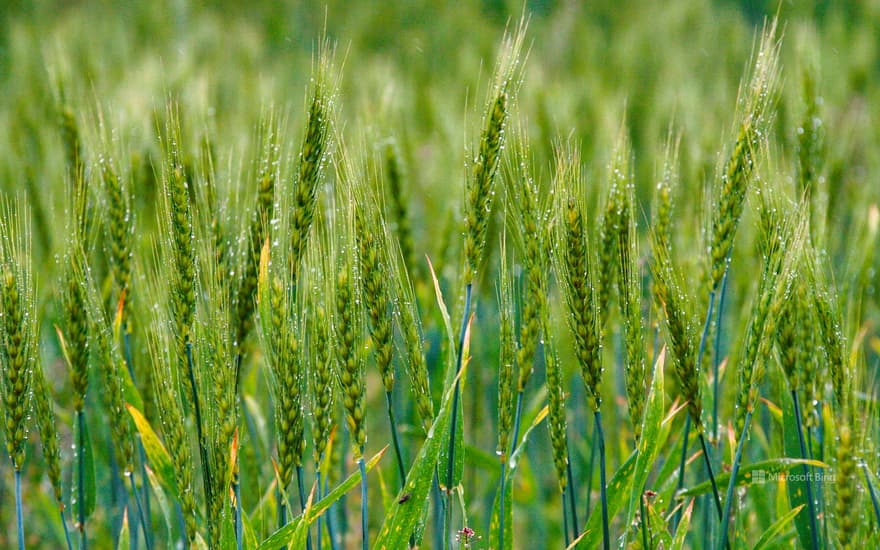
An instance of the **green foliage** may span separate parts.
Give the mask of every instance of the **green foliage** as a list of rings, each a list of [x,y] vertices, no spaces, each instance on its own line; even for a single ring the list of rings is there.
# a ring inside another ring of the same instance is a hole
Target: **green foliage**
[[[734,548],[810,546],[816,519],[821,547],[875,547],[879,536],[869,485],[878,490],[880,271],[880,135],[875,128],[880,102],[880,9],[865,0],[830,7],[793,3],[477,2],[195,2],[13,2],[0,16],[0,406],[4,454],[0,468],[0,548],[15,546],[14,470],[19,470],[26,548],[64,548],[64,523],[91,548],[129,547],[246,548],[344,548],[361,538],[356,513],[367,510],[366,542],[377,548],[442,547],[444,535],[459,548],[596,547],[603,536],[594,413],[600,412],[605,431],[610,542],[630,548],[717,548],[721,537],[701,451],[681,438],[686,415],[708,443],[717,484],[728,485],[738,442],[745,441],[731,500],[730,542]],[[370,457],[367,504],[357,492],[356,458]],[[712,295],[714,309],[700,346],[700,329]],[[752,413],[748,434],[738,431],[746,413]],[[393,461],[379,451],[395,442]]]

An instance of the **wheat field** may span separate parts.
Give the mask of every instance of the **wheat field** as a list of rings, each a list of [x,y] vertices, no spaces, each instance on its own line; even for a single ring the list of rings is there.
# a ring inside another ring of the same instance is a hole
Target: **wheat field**
[[[0,548],[98,549],[516,549],[524,548],[737,549],[880,547],[880,297],[880,107],[880,8],[871,0],[812,4],[724,0],[668,3],[547,1],[377,2],[10,2],[0,13],[0,405]]]

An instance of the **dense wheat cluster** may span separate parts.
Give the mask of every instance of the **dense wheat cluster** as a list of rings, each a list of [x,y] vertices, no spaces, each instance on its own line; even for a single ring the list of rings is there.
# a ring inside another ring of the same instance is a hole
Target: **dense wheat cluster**
[[[602,548],[607,549],[880,548],[880,298],[880,131],[880,9],[870,0],[824,4],[715,1],[670,3],[463,1],[445,7],[419,2],[12,3],[0,12],[0,437],[0,548],[265,550]]]

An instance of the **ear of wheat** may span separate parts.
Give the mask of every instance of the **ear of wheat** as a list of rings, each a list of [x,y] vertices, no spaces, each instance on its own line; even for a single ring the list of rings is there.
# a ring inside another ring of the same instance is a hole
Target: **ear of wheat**
[[[711,259],[710,290],[718,290],[727,267],[747,194],[753,183],[755,170],[758,160],[758,155],[765,152],[762,144],[766,141],[768,125],[772,117],[772,109],[779,77],[779,55],[780,43],[777,37],[777,20],[773,19],[762,35],[749,83],[741,87],[738,102],[742,117],[733,149],[723,169],[721,183],[713,213],[710,252]]]
[[[3,403],[3,415],[6,449],[14,470],[17,535],[19,550],[25,548],[21,479],[26,453],[30,417],[32,410],[34,370],[37,366],[37,326],[35,292],[30,262],[31,254],[30,231],[24,217],[25,204],[6,198],[0,204],[0,273],[2,284],[0,291],[0,339],[0,397]],[[41,413],[37,397],[37,415]]]

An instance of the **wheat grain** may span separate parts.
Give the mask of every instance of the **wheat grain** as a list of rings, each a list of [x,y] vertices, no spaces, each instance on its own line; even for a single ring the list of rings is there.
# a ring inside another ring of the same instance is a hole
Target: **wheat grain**
[[[356,283],[352,273],[354,269],[354,262],[349,259],[340,259],[336,274],[336,296],[333,323],[338,344],[336,348],[336,357],[338,372],[338,377],[342,392],[347,424],[351,434],[353,448],[359,454],[366,441],[364,397],[365,391],[363,375],[363,353],[359,347],[359,333],[362,326],[361,315],[355,306]]]
[[[465,284],[473,284],[482,262],[495,191],[495,183],[504,143],[511,98],[517,84],[515,80],[519,66],[525,28],[522,22],[514,34],[505,36],[495,73],[495,80],[485,115],[483,129],[477,151],[470,165],[470,173],[466,183],[465,194],[465,212],[464,271],[462,279]]]
[[[28,433],[28,421],[31,413],[33,373],[37,355],[37,321],[35,307],[35,293],[31,271],[31,238],[29,226],[23,217],[26,206],[17,200],[5,199],[0,206],[0,276],[2,283],[0,290],[0,355],[2,361],[0,368],[0,398],[2,398],[6,448],[14,469],[17,534],[19,550],[25,548],[24,519],[21,479],[25,458]]]
[[[750,82],[746,87],[740,87],[739,108],[742,112],[737,137],[732,151],[721,176],[721,186],[713,212],[710,251],[711,261],[710,290],[717,290],[726,271],[745,200],[754,179],[755,168],[767,137],[768,125],[772,114],[771,109],[776,92],[779,68],[779,52],[780,44],[776,36],[777,22],[775,18],[763,32],[755,59]]]
[[[121,378],[125,365],[123,357],[118,345],[118,329],[121,319],[121,307],[117,315],[117,321],[113,324],[117,327],[115,335],[111,324],[105,318],[95,288],[89,288],[89,314],[90,332],[97,360],[98,370],[101,376],[101,396],[108,414],[112,437],[114,452],[125,476],[129,476],[132,471],[134,454],[133,449],[131,424],[127,413]]]
[[[629,177],[629,149],[622,130],[616,144],[610,171],[608,191],[600,220],[597,247],[597,262],[595,271],[596,305],[599,317],[600,332],[604,334],[610,313],[611,293],[616,280],[619,235],[622,230],[623,193]]]
[[[673,264],[665,245],[654,236],[652,247],[654,259],[651,265],[654,295],[665,317],[666,335],[674,362],[674,369],[680,395],[686,400],[689,415],[698,433],[702,433],[702,403],[698,371],[696,365],[696,346],[694,328],[694,320],[689,298],[681,289],[680,276]]]
[[[285,262],[270,263],[270,242],[268,237],[262,249],[259,273],[258,298],[262,338],[272,376],[272,386],[276,426],[279,485],[284,493],[291,482],[294,468],[301,467],[305,449],[303,399],[304,363],[302,315],[298,314],[293,303],[294,295],[289,285]]]
[[[752,307],[743,355],[738,365],[739,391],[737,399],[737,428],[741,433],[745,414],[754,412],[760,384],[766,372],[766,366],[782,312],[788,296],[791,282],[790,272],[800,253],[800,238],[787,215],[783,214],[784,210],[770,198],[768,192],[761,195],[765,201],[762,208],[765,230],[763,236],[764,264],[755,300]]]
[[[392,316],[392,306],[389,288],[388,252],[386,242],[386,228],[375,201],[370,198],[371,192],[362,185],[359,192],[360,196],[354,210],[354,226],[359,266],[362,279],[361,298],[365,303],[369,319],[370,335],[375,353],[376,361],[386,393],[390,393],[394,386],[394,371],[392,363],[393,339]]]
[[[597,411],[601,404],[600,384],[602,372],[600,350],[599,322],[596,307],[596,292],[594,288],[588,239],[585,220],[584,185],[580,165],[580,157],[576,148],[559,148],[556,153],[556,172],[554,180],[556,202],[555,219],[557,248],[553,258],[556,275],[567,309],[566,321],[575,342],[575,355],[587,391],[590,410]]]
[[[523,263],[525,275],[522,286],[521,308],[516,356],[517,372],[517,393],[523,393],[533,370],[535,357],[541,337],[541,318],[546,314],[547,298],[548,241],[550,236],[550,210],[548,206],[547,193],[543,194],[530,166],[530,148],[524,129],[517,125],[512,133],[512,160],[507,171],[506,206],[508,222]]]
[[[335,84],[331,59],[333,53],[328,44],[323,44],[313,78],[312,94],[308,109],[308,116],[306,128],[299,156],[296,177],[293,183],[293,202],[291,206],[292,216],[290,222],[290,275],[295,279],[299,271],[299,263],[307,247],[308,238],[314,215],[323,166],[330,148],[330,132],[332,121]]]
[[[62,491],[61,455],[56,424],[56,416],[53,404],[53,400],[42,367],[36,366],[32,373],[33,399],[34,411],[40,436],[42,454],[46,464],[47,474],[53,489],[56,501],[63,511],[64,505]]]
[[[389,244],[390,248],[392,283],[396,297],[395,312],[403,341],[403,351],[400,355],[405,356],[405,368],[412,387],[412,395],[415,400],[415,407],[424,432],[428,433],[434,420],[434,408],[431,395],[428,368],[423,342],[423,332],[416,298],[409,272],[405,263],[405,258],[398,242],[391,238]]]
[[[7,452],[16,471],[20,471],[24,463],[28,428],[26,421],[30,413],[31,395],[31,385],[33,361],[30,355],[33,351],[32,335],[27,324],[31,322],[28,317],[28,296],[22,296],[22,282],[16,268],[9,265],[7,259],[3,274],[2,301],[2,355],[5,363],[2,372],[6,442]]]
[[[502,240],[501,251],[501,258],[500,279],[498,292],[499,312],[499,360],[498,383],[498,443],[496,451],[503,465],[506,463],[510,447],[513,425],[515,371],[516,363],[516,341],[514,331],[513,288],[510,276],[505,243]]]
[[[854,547],[852,543],[859,526],[858,502],[859,490],[856,485],[857,465],[854,456],[854,435],[845,414],[838,414],[837,439],[835,453],[837,464],[836,493],[835,512],[837,529],[836,534],[839,547],[845,549],[849,549]]]
[[[165,164],[162,176],[164,195],[164,212],[167,222],[167,230],[172,246],[172,255],[174,268],[171,298],[179,360],[183,364],[186,360],[186,346],[192,342],[191,336],[196,304],[196,266],[192,210],[190,201],[189,180],[184,168],[179,119],[177,113],[178,107],[169,103],[167,110],[167,123],[164,136]],[[190,388],[192,395],[196,389]]]
[[[149,343],[150,362],[158,415],[162,428],[162,433],[170,456],[182,512],[186,539],[191,546],[195,540],[197,531],[197,514],[193,484],[194,466],[183,406],[179,394],[173,387],[175,367],[177,360],[174,344],[173,327],[160,307],[153,310],[156,318],[153,322]]]
[[[324,457],[333,425],[336,393],[334,383],[334,356],[332,332],[330,322],[332,318],[328,312],[327,301],[332,296],[333,282],[330,258],[331,246],[323,223],[317,223],[317,238],[313,239],[307,251],[308,276],[304,279],[307,292],[305,331],[307,336],[308,362],[307,372],[309,381],[312,436],[314,447],[314,460],[317,469]]]
[[[127,192],[110,158],[103,158],[100,163],[103,186],[107,199],[107,222],[105,228],[108,245],[111,274],[116,293],[117,301],[122,301],[123,307],[123,327],[128,331],[131,291],[130,287],[131,271],[131,248],[130,243],[133,227],[131,220],[130,200]]]
[[[677,166],[679,161],[680,136],[673,137],[671,127],[664,147],[663,162],[660,176],[654,190],[652,220],[652,232],[656,235],[656,239],[668,249],[671,250],[672,244],[672,230],[673,196],[678,184],[678,170]]]
[[[235,338],[240,354],[244,342],[251,330],[260,259],[260,253],[267,238],[274,217],[275,195],[275,188],[279,167],[279,159],[281,151],[279,122],[276,114],[269,112],[261,123],[259,133],[261,159],[256,173],[257,193],[256,205],[251,220],[245,245],[244,262],[235,300],[236,313],[235,324]]]
[[[416,272],[419,264],[415,255],[415,246],[412,231],[408,201],[409,196],[406,187],[412,183],[408,177],[398,144],[393,140],[389,140],[384,147],[384,179],[387,183],[387,192],[392,231],[397,237],[407,268]]]
[[[618,252],[617,269],[621,311],[624,325],[626,354],[625,371],[625,387],[630,421],[636,441],[640,438],[645,399],[648,386],[646,360],[644,354],[644,337],[641,307],[641,279],[638,262],[638,236],[635,219],[635,207],[634,190],[630,184],[621,194],[621,206],[619,214],[619,228],[616,248]]]

